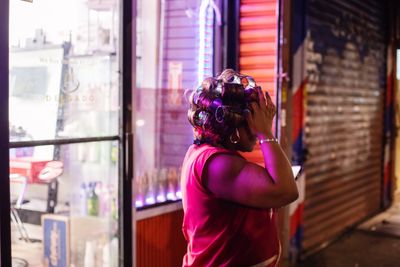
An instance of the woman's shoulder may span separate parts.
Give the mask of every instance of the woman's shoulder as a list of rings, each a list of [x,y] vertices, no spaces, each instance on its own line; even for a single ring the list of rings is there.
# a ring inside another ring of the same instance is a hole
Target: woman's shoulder
[[[230,150],[219,145],[213,145],[206,143],[198,145],[194,144],[190,146],[190,149],[192,149],[195,151],[219,151],[229,153],[238,153],[234,150]]]
[[[194,164],[197,166],[201,166],[201,169],[205,165],[211,161],[214,161],[217,157],[218,161],[224,161],[228,160],[228,163],[235,162],[234,158],[241,161],[246,161],[244,157],[234,150],[229,150],[223,147],[219,146],[213,146],[209,144],[204,144],[198,145],[194,144],[189,147],[184,159],[183,164],[186,165]],[[230,165],[229,163],[225,165]]]
[[[196,160],[194,161],[199,161],[203,163],[203,164],[208,163],[212,161],[231,163],[236,161],[234,159],[242,161],[246,161],[244,157],[234,150],[230,150],[220,146],[213,146],[208,144],[204,144],[202,145],[192,148],[194,151],[192,155],[193,155]],[[231,164],[226,164],[229,165]]]

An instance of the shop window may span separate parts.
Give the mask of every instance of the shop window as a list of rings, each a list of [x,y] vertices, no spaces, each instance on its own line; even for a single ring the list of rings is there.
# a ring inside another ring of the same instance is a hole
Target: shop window
[[[204,78],[215,75],[214,64],[214,26],[219,17],[219,9],[210,1],[193,0],[189,1],[147,1],[138,1],[137,20],[137,65],[136,88],[134,92],[136,128],[135,141],[135,159],[136,207],[141,208],[181,199],[181,195],[179,187],[180,169],[186,150],[193,143],[193,136],[192,129],[187,119],[187,113],[188,103],[185,98],[185,89],[196,89]]]
[[[82,266],[120,266],[120,206],[121,200],[119,146],[120,87],[119,46],[120,0],[96,1],[41,0],[37,1],[10,1],[9,82],[10,196],[12,251],[13,266]]]
[[[116,53],[118,16],[117,1],[109,1],[99,4],[94,1],[76,1],[72,3],[62,0],[55,1],[36,1],[32,3],[19,1],[11,1],[10,17],[10,126],[13,130],[26,133],[17,137],[24,140],[45,140],[57,138],[71,138],[114,135],[118,135],[118,114],[119,108],[118,97],[119,93],[118,78],[118,58]],[[13,142],[15,136],[10,136]],[[21,21],[21,17],[27,18]]]
[[[75,266],[85,266],[85,262],[98,263],[91,266],[118,266],[118,157],[117,152],[118,142],[99,142],[52,146],[51,148],[44,146],[45,149],[56,151],[56,156],[45,158],[17,157],[15,152],[10,157],[11,220],[12,254],[13,259],[23,260],[34,266],[49,266],[48,262],[53,262],[53,266],[61,266],[65,262]],[[29,148],[18,148],[10,150],[26,150]],[[31,147],[33,151],[39,147]]]

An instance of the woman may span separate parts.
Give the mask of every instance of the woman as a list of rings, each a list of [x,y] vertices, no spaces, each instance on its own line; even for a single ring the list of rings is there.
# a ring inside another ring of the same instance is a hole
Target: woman
[[[272,123],[276,110],[269,96],[264,97],[260,87],[256,86],[252,77],[242,75],[228,68],[218,78],[206,78],[200,87],[191,94],[188,118],[194,129],[195,142],[188,150],[182,166],[181,186],[183,195],[183,207],[184,211],[183,232],[188,243],[187,252],[183,260],[183,266],[275,266],[279,260],[280,246],[276,226],[274,209],[284,206],[297,199],[298,193],[289,161],[271,131]],[[252,151],[258,139],[265,162],[265,168],[245,160],[237,151]]]

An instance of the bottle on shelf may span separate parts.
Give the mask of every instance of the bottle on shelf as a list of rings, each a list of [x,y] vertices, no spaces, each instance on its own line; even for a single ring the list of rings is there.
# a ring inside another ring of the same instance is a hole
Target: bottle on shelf
[[[90,182],[88,191],[89,191],[87,199],[87,214],[93,216],[98,216],[99,214],[99,198],[96,192],[96,184],[98,184],[94,182]]]
[[[95,242],[93,241],[87,241],[86,243],[85,252],[84,263],[84,267],[95,267]]]
[[[98,195],[99,195],[99,215],[102,216],[106,216],[110,215],[110,200],[111,202],[110,196],[110,192],[109,187],[105,184],[100,183]]]

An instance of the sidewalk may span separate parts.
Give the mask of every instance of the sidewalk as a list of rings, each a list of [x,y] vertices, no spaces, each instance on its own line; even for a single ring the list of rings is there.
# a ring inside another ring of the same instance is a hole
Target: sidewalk
[[[396,197],[397,201],[387,210],[381,213],[358,226],[354,231],[346,234],[319,252],[311,256],[304,261],[299,263],[296,267],[400,267],[400,198]]]

